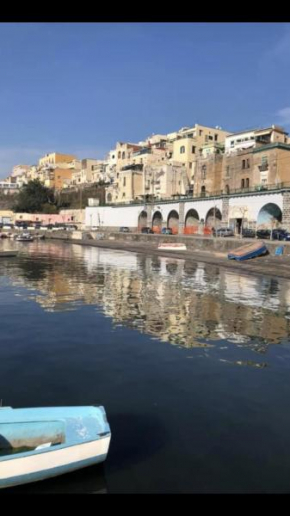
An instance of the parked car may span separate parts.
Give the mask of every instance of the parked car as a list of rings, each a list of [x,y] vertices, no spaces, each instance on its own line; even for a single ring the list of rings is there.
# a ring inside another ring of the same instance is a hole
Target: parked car
[[[215,236],[220,237],[227,237],[234,236],[234,233],[232,229],[230,228],[220,228],[213,232],[213,233]]]
[[[141,229],[141,233],[150,234],[154,234],[154,230],[153,232],[152,228],[148,227],[144,227]]]
[[[288,231],[284,229],[280,228],[278,229],[273,229],[272,234],[272,239],[275,240],[285,240],[287,236],[288,235],[289,235]]]
[[[243,228],[242,231],[242,237],[247,238],[255,238],[256,236],[256,234],[255,230],[247,228]]]
[[[173,233],[171,228],[164,227],[163,229],[162,227],[161,233],[164,234],[168,234],[172,235]]]
[[[66,225],[66,230],[69,231],[74,231],[78,229],[76,225],[73,225],[70,224]]]
[[[130,232],[130,229],[127,227],[120,227],[119,231],[122,232],[126,233]]]
[[[257,238],[266,239],[270,239],[271,235],[271,231],[267,229],[263,229],[265,230],[257,230],[256,233]]]

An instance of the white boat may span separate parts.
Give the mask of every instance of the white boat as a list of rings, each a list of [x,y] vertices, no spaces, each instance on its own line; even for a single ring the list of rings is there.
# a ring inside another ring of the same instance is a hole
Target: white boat
[[[59,407],[14,409],[10,407],[0,408],[0,488],[9,487],[46,479],[66,473],[88,466],[102,462],[106,459],[109,447],[111,436],[110,428],[106,418],[104,407],[86,406],[88,407]]]
[[[30,234],[30,233],[26,232],[28,233],[23,233],[17,236],[15,240],[18,241],[26,242],[30,242],[34,240],[34,239]]]

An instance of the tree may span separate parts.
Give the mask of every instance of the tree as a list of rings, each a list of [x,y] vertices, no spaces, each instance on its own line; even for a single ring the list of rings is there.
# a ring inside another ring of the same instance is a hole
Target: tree
[[[45,212],[45,209],[47,209],[47,205],[54,206],[55,202],[54,198],[54,194],[52,190],[46,187],[37,179],[28,182],[27,184],[22,187],[17,197],[16,203],[13,208],[15,212],[21,212],[34,213]]]

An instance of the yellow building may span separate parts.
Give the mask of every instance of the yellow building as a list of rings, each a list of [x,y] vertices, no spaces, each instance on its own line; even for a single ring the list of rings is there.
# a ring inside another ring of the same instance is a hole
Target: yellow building
[[[39,159],[39,166],[42,167],[50,165],[58,165],[62,163],[69,163],[75,160],[76,160],[76,156],[72,155],[56,153],[50,153]]]
[[[188,128],[182,128],[179,132],[168,134],[168,140],[173,143],[173,160],[182,163],[186,168],[189,185],[189,191],[196,193],[194,186],[195,175],[196,171],[196,165],[198,158],[201,154],[205,145],[216,144],[224,144],[226,138],[230,133],[223,130],[218,126],[214,128],[196,124],[195,126]]]
[[[62,190],[70,185],[72,178],[72,170],[68,169],[64,169],[59,167],[54,168],[56,169],[50,169],[43,173],[43,182],[46,187],[58,190]]]

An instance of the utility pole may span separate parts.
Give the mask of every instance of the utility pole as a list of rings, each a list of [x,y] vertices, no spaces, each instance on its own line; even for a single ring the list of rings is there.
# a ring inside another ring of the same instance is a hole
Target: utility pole
[[[82,209],[82,187],[80,184],[80,209]]]

